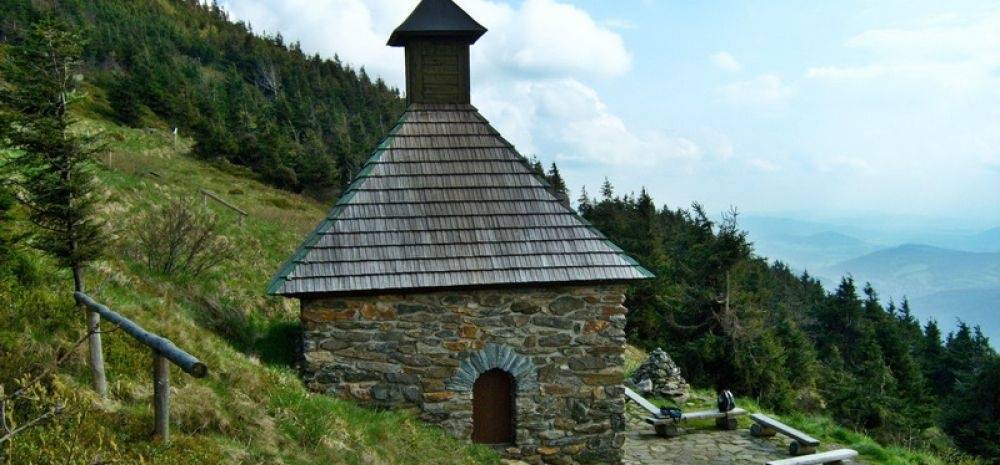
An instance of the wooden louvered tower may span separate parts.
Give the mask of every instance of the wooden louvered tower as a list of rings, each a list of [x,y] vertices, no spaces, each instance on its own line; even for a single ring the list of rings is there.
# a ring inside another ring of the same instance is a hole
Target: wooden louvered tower
[[[620,389],[624,328],[624,283],[653,276],[555,196],[546,182],[534,174],[524,159],[470,103],[469,48],[487,31],[451,0],[423,0],[391,37],[388,45],[406,47],[407,109],[330,212],[274,278],[267,292],[301,299],[306,380],[313,389],[390,407],[417,406],[426,418],[463,437],[487,437],[472,431],[473,386],[483,372],[501,370],[515,381],[515,441],[502,447],[507,455],[526,459],[537,455],[540,447],[558,447],[545,438],[580,436],[579,441],[567,441],[566,463],[590,463],[575,456],[599,458],[597,464],[620,461],[617,425],[624,425],[615,399],[595,403],[595,391],[606,397]],[[586,417],[553,424],[555,417],[573,417],[567,409],[586,404]],[[606,422],[607,430],[591,425],[583,435],[565,424]],[[538,378],[548,364],[561,373],[554,381]],[[556,406],[541,407],[545,397],[555,394],[566,398]],[[491,412],[479,402],[477,412]]]

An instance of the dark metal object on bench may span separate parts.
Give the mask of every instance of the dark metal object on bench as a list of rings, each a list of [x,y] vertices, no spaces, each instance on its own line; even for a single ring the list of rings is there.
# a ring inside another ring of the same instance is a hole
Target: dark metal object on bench
[[[679,419],[672,418],[672,416],[634,391],[626,387],[625,390],[626,397],[634,402],[648,412],[651,416],[646,418],[645,421],[653,426],[658,436],[665,437],[669,437],[678,436],[680,433],[677,427],[677,423]]]
[[[810,454],[814,454],[820,443],[820,441],[799,430],[785,424],[777,420],[762,414],[752,414],[751,419],[755,422],[751,427],[751,435],[759,437],[769,437],[780,433],[794,440],[789,445],[789,453],[794,456],[798,456]]]

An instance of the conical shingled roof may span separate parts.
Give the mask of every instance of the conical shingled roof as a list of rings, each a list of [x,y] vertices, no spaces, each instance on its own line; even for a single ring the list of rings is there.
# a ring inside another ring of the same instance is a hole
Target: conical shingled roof
[[[623,281],[650,278],[651,274],[555,197],[544,181],[535,176],[518,152],[469,104],[411,104],[328,215],[273,280],[268,293],[282,295],[322,294],[483,286]]]
[[[463,39],[468,45],[477,41],[487,30],[451,0],[423,0],[399,27],[391,35],[387,45],[394,46],[404,46],[410,38],[421,37],[433,37],[438,38],[449,37]]]

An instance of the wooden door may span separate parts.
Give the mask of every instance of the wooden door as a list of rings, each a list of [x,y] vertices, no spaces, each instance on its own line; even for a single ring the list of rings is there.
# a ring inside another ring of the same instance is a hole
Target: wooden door
[[[484,444],[512,444],[515,438],[514,421],[515,382],[512,376],[503,370],[493,369],[482,374],[475,383],[473,389],[473,442]]]

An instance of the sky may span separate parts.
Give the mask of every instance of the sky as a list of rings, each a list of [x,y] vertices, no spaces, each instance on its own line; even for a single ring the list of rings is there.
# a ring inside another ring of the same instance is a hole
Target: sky
[[[607,177],[621,194],[646,188],[657,202],[675,208],[701,202],[712,213],[735,207],[744,213],[808,219],[897,219],[908,224],[973,230],[1000,226],[1000,5],[996,1],[950,0],[731,1],[647,0],[455,0],[490,31],[472,49],[473,104],[524,154],[557,164],[576,197],[584,185],[592,195]],[[411,12],[418,0],[222,0],[233,19],[249,23],[256,32],[281,33],[287,43],[298,41],[306,52],[334,57],[400,88],[404,87],[403,51],[384,45],[391,31]]]

